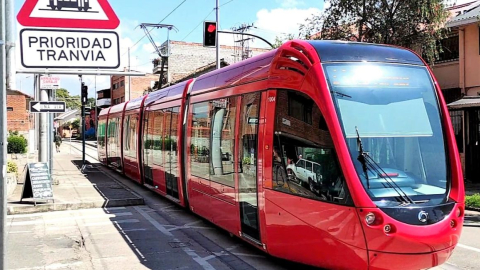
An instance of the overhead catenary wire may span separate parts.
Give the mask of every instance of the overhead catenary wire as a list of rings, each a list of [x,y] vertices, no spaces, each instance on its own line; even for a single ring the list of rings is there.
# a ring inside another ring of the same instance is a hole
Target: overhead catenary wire
[[[181,6],[188,0],[184,0],[178,5],[169,13],[160,21],[157,23],[159,24],[161,23],[167,18]],[[130,49],[136,46],[139,42],[145,38],[146,34],[146,32],[135,44],[129,47]],[[122,54],[122,56],[129,52],[127,51]],[[149,33],[155,28],[152,28],[152,29],[147,32]],[[234,0],[230,0],[232,1]]]

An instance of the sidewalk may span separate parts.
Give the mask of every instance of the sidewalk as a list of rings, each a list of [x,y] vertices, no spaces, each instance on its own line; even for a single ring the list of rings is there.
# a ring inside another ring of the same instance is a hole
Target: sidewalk
[[[37,201],[37,205],[35,206],[32,199],[24,199],[20,203],[23,187],[24,175],[20,175],[15,191],[7,199],[7,215],[41,212],[95,208],[141,205],[145,204],[143,198],[115,180],[109,173],[104,173],[100,164],[92,164],[87,167],[83,174],[80,170],[82,166],[82,156],[70,151],[68,144],[62,144],[60,153],[54,153],[52,177],[54,202],[50,201]]]

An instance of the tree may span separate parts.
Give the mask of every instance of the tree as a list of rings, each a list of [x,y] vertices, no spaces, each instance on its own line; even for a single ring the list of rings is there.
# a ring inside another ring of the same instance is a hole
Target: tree
[[[449,13],[445,8],[444,0],[324,0],[331,5],[321,15],[314,15],[306,21],[306,23],[300,26],[300,35],[307,39],[327,39],[389,44],[396,45],[412,49],[424,55],[428,62],[433,63],[441,50],[436,43],[446,35],[443,27]]]
[[[292,34],[283,34],[280,36],[276,36],[273,45],[274,48],[278,48],[279,47],[286,41],[295,39],[295,36]]]
[[[72,96],[71,97],[69,91],[63,88],[61,88],[56,90],[56,99],[59,101],[65,101],[66,105],[66,107],[73,110],[76,109],[80,109],[81,105],[80,95]]]

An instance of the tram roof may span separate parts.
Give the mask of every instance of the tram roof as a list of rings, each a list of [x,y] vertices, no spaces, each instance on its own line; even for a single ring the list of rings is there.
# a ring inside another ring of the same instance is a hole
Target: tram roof
[[[392,46],[378,44],[354,42],[323,40],[306,41],[309,43],[316,49],[322,63],[329,62],[359,62],[363,61],[374,62],[380,62],[395,63],[419,65],[424,65],[423,61],[414,53],[406,49]]]
[[[138,108],[140,107],[142,102],[145,97],[146,96],[142,96],[131,100],[126,104],[125,111],[127,111]]]
[[[109,114],[111,114],[121,112],[124,110],[125,106],[129,101],[128,101],[112,106],[109,112]]]

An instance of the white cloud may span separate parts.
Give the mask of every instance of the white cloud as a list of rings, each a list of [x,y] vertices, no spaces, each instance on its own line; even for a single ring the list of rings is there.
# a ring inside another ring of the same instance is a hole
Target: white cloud
[[[257,19],[254,25],[258,28],[251,32],[264,38],[272,43],[274,42],[276,36],[280,36],[283,34],[294,34],[295,38],[298,34],[300,24],[304,23],[306,19],[312,16],[312,14],[317,14],[321,12],[321,10],[316,8],[301,9],[295,8],[278,8],[271,10],[263,9],[257,12]],[[256,39],[254,43],[250,46],[255,47],[269,47],[263,41]],[[283,1],[286,2],[295,2],[293,1]]]

